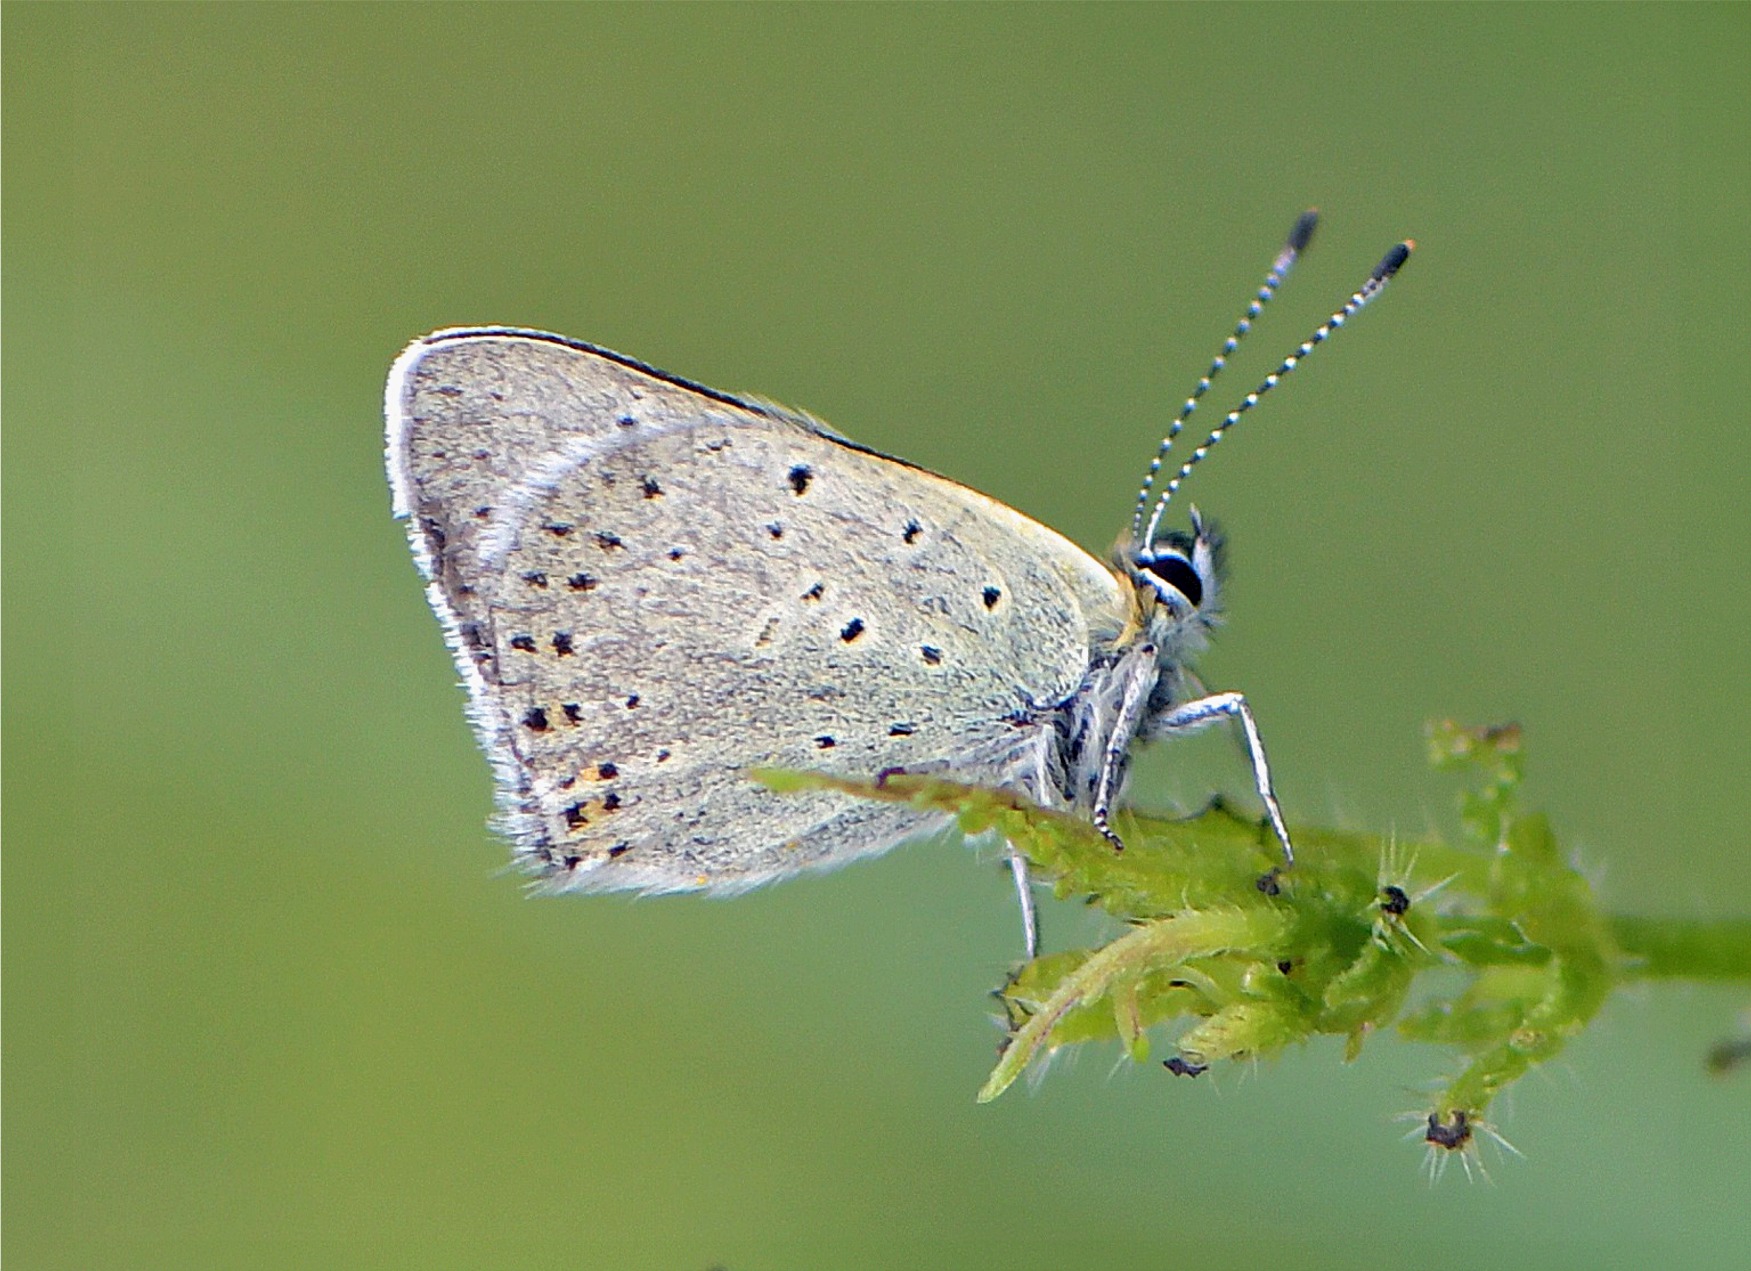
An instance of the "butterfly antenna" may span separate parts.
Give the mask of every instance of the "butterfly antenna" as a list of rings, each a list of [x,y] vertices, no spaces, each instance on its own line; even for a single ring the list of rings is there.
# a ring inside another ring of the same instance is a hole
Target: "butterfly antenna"
[[[1159,524],[1167,506],[1193,468],[1240,418],[1251,409],[1307,356],[1382,291],[1406,261],[1415,245],[1413,240],[1405,240],[1391,249],[1375,268],[1363,286],[1323,323],[1252,392],[1214,428],[1205,440],[1184,462],[1162,492],[1149,519],[1147,529],[1137,542],[1146,551],[1153,544]]]
[[[1318,209],[1309,209],[1297,219],[1261,286],[1205,374],[1185,401],[1177,417],[1173,420],[1148,469],[1138,495],[1130,533],[1135,542],[1142,527],[1154,483],[1166,457],[1188,419],[1251,327],[1253,322],[1273,296],[1302,251],[1308,246],[1318,222]],[[1146,546],[1149,540],[1143,539],[1138,545]]]

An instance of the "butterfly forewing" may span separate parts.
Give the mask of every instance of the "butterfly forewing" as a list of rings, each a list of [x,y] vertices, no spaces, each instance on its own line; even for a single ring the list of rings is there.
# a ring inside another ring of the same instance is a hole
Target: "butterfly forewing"
[[[596,889],[733,888],[882,850],[929,825],[918,813],[828,793],[776,796],[747,778],[760,765],[818,769],[867,779],[887,769],[942,770],[973,783],[1013,780],[1041,713],[1079,688],[1095,641],[1113,638],[1124,618],[1114,575],[1064,538],[974,491],[839,439],[806,418],[687,384],[605,352],[532,332],[441,333],[409,349],[391,382],[391,465],[398,497],[472,696],[475,725],[498,770],[503,827],[556,885]]]

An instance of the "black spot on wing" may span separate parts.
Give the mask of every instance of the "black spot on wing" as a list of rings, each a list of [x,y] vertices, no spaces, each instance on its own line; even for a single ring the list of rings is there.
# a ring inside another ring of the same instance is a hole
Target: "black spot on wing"
[[[796,465],[789,470],[788,477],[788,482],[794,494],[800,497],[806,493],[813,479],[814,475],[811,468],[806,465]]]

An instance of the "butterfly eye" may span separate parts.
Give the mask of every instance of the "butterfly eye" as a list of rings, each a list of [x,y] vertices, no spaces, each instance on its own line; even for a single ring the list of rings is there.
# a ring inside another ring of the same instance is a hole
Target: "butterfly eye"
[[[1138,561],[1141,568],[1151,579],[1172,588],[1187,600],[1194,609],[1200,605],[1203,598],[1203,582],[1196,570],[1183,556],[1171,552]]]

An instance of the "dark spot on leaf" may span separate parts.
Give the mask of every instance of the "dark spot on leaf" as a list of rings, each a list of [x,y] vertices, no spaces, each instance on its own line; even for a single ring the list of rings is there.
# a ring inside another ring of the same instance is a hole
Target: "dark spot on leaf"
[[[909,545],[914,543],[922,532],[922,527],[916,520],[909,521],[904,528],[902,536],[905,543]]]
[[[929,645],[924,645],[919,649],[924,662],[930,665],[938,665],[944,660],[941,650]]]
[[[574,652],[571,634],[564,632],[556,632],[552,638],[551,644],[556,656],[571,656]]]
[[[797,496],[803,495],[807,490],[813,478],[812,470],[807,465],[797,465],[790,469],[788,476],[789,484]]]
[[[561,708],[568,722],[574,725],[581,723],[581,706],[576,703],[564,703]]]
[[[677,548],[672,548],[667,552],[668,558],[672,561],[678,561],[682,559],[684,555],[683,549]]]
[[[588,819],[584,813],[584,804],[580,802],[569,805],[561,811],[569,829],[576,829],[588,823]]]
[[[602,801],[602,807],[604,811],[612,811],[616,810],[620,807],[622,802],[620,796],[614,792],[609,792],[604,797]]]
[[[523,718],[522,722],[525,727],[534,732],[544,732],[548,730],[550,725],[545,709],[537,706],[529,710]]]
[[[988,586],[983,589],[982,594],[983,603],[988,610],[994,609],[1001,597],[1001,590],[993,586]]]
[[[636,694],[631,694],[625,700],[625,705],[627,709],[636,709],[640,703],[640,696]]]
[[[775,540],[782,539],[784,532],[784,528],[782,524],[778,522],[772,522],[767,525],[766,528],[770,536]]]
[[[840,637],[843,642],[850,643],[859,638],[865,629],[865,624],[861,618],[854,618],[842,629]]]
[[[594,578],[584,573],[577,573],[568,578],[567,583],[568,588],[574,591],[588,591],[594,589],[598,584]]]
[[[528,634],[520,634],[512,637],[509,643],[512,648],[524,652],[533,653],[537,650],[534,638]]]
[[[641,489],[644,499],[655,499],[662,496],[663,492],[659,484],[652,478],[644,475],[641,479]]]
[[[612,762],[601,762],[596,769],[599,779],[606,780],[613,779],[619,775],[619,768]]]

